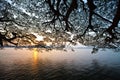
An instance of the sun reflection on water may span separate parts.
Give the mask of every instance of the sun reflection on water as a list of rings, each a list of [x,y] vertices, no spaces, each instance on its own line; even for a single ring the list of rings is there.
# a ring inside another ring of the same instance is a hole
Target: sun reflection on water
[[[37,48],[34,48],[33,51],[33,57],[34,63],[37,63],[38,59],[38,53]]]
[[[37,73],[36,72],[38,69],[38,62],[39,56],[38,58],[39,54],[39,53],[36,47],[35,49],[34,47],[33,52],[33,64],[32,62],[33,66],[32,64],[33,73]]]

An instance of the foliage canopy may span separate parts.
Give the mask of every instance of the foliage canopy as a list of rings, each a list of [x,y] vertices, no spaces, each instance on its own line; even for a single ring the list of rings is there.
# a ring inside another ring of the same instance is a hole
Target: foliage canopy
[[[0,46],[9,45],[9,43],[19,46],[24,45],[31,45],[33,44],[38,46],[42,45],[46,45],[45,42],[50,42],[52,46],[60,46],[65,45],[67,41],[68,42],[74,44],[74,45],[78,42],[85,45],[91,45],[99,47],[119,48],[120,46],[120,0],[0,0]],[[44,36],[44,41],[37,41],[36,39],[38,35]]]

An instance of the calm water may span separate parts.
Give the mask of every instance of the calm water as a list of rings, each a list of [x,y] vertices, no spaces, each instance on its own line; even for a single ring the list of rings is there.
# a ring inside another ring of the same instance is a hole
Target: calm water
[[[113,51],[108,49],[104,50],[98,50],[100,51],[96,54],[91,54],[91,49],[75,49],[75,51],[74,52],[68,49],[67,52],[58,50],[47,51],[43,50],[38,51],[37,49],[30,50],[26,49],[19,49],[8,48],[0,50],[0,80],[120,80],[120,53],[118,52],[113,52]]]

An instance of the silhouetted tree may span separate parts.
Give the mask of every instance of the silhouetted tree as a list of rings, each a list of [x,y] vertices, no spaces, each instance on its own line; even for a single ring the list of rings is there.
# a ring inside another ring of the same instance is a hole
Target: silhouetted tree
[[[8,0],[10,1],[5,0],[1,0],[0,3],[1,8],[0,9],[0,24],[2,25],[7,24],[7,30],[13,35],[15,35],[11,33],[16,32],[16,36],[17,36],[15,40],[19,39],[20,40],[24,42],[24,41],[36,43],[34,44],[39,45],[40,42],[36,42],[35,39],[33,41],[28,35],[30,36],[31,32],[36,33],[38,33],[38,35],[47,36],[50,40],[51,38],[52,45],[65,45],[67,41],[73,44],[76,44],[76,42],[79,42],[85,45],[90,45],[97,46],[97,48],[102,47],[120,47],[120,31],[119,33],[120,27],[120,21],[119,23],[120,17],[120,0],[71,0]],[[8,38],[5,38],[6,35],[3,36],[0,31],[0,37],[1,35],[0,42],[1,46],[3,46],[2,42]],[[51,30],[51,33],[48,33],[47,30]],[[15,29],[12,29],[13,25]],[[3,25],[2,28],[4,27]],[[71,37],[72,34],[72,39]]]

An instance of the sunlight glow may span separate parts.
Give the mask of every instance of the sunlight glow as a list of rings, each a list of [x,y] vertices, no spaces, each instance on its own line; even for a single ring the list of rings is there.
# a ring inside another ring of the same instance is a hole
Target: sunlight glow
[[[38,71],[38,67],[39,55],[38,56],[39,53],[36,47],[35,49],[34,47],[33,52],[32,58],[33,56],[32,62],[33,60],[32,67],[32,73],[37,73]]]
[[[34,62],[36,62],[38,58],[38,53],[37,48],[34,48],[33,51],[33,56]]]
[[[44,37],[39,35],[36,33],[31,33],[37,37],[36,40],[39,41],[43,41]]]
[[[43,36],[38,36],[40,35],[36,36],[37,37],[36,40],[39,41],[43,41]]]

